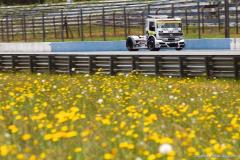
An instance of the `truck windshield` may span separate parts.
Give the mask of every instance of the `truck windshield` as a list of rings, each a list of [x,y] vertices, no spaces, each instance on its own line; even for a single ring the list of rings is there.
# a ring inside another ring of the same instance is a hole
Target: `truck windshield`
[[[157,28],[181,28],[181,24],[179,23],[166,23],[162,24],[157,24]]]

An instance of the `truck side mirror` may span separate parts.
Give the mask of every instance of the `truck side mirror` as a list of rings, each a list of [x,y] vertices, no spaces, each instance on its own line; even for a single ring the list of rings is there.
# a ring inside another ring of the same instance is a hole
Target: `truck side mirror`
[[[154,22],[150,22],[149,25],[149,30],[151,31],[155,31],[155,26]]]

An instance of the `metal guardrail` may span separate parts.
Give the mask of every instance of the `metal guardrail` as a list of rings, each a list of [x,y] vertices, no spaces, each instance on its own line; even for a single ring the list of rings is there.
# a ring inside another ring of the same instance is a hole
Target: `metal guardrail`
[[[43,72],[56,73],[64,73],[73,74],[82,73],[93,74],[97,72],[111,75],[115,75],[119,73],[125,73],[136,72],[149,75],[164,76],[189,77],[204,76],[208,78],[219,77],[229,77],[239,79],[240,75],[240,55],[106,55],[90,55],[68,54],[67,55],[61,54],[0,54],[0,72],[4,72],[29,71],[37,73]]]

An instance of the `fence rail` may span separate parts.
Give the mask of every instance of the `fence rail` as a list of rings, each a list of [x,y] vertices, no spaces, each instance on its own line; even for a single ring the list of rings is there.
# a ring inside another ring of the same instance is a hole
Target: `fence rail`
[[[220,77],[227,77],[239,79],[240,71],[240,56],[236,55],[163,55],[87,55],[69,54],[71,55],[47,54],[0,54],[0,72],[5,72],[28,71],[38,73],[44,72],[53,73],[64,73],[73,74],[82,73],[93,74],[97,72],[111,75],[115,75],[119,73],[129,73],[133,71],[143,74],[161,76],[191,77],[200,76],[206,76],[207,78]]]

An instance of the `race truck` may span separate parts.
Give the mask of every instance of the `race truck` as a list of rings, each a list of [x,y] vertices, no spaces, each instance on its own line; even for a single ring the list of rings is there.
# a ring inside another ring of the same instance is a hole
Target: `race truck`
[[[151,51],[158,51],[162,48],[173,48],[177,50],[182,50],[185,46],[185,44],[182,29],[182,22],[181,18],[170,18],[166,16],[153,15],[149,15],[146,20],[145,25],[145,36],[129,36],[126,41],[126,46],[129,51],[137,51],[140,49],[148,49]]]

